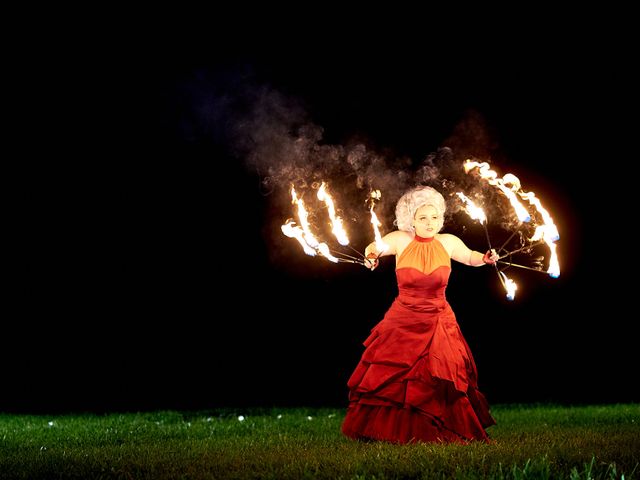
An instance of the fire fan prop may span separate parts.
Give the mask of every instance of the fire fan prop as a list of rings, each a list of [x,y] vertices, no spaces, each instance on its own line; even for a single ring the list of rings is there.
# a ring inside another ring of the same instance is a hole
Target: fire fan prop
[[[559,234],[551,216],[533,192],[527,192],[522,189],[520,181],[515,175],[509,174],[499,177],[497,173],[489,168],[489,164],[468,160],[462,165],[466,174],[475,175],[481,180],[496,188],[508,201],[518,220],[516,228],[496,250],[500,258],[494,267],[500,282],[505,290],[507,299],[514,300],[517,284],[504,272],[511,268],[516,268],[543,273],[544,255],[533,257],[537,246],[545,245],[549,253],[549,260],[546,273],[555,279],[561,274],[555,243],[559,240]],[[322,182],[316,197],[325,207],[331,232],[340,247],[330,248],[327,242],[319,240],[313,232],[309,219],[309,210],[292,185],[290,192],[293,204],[296,208],[297,221],[291,218],[280,227],[285,235],[298,241],[307,255],[323,257],[334,263],[344,262],[366,266],[364,255],[351,246],[342,218],[338,214],[335,203],[326,183]],[[383,242],[380,230],[381,224],[375,212],[375,204],[381,197],[381,190],[371,190],[367,202],[376,250],[382,253],[389,247]],[[455,192],[470,218],[479,222],[483,227],[489,250],[494,248],[490,239],[485,211],[462,192]],[[530,265],[517,264],[518,258],[526,258]]]

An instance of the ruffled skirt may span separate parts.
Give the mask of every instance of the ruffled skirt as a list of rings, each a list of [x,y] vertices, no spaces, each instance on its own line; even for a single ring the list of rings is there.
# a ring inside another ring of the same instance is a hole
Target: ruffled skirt
[[[350,438],[388,441],[396,443],[425,442],[447,442],[466,443],[474,440],[489,441],[485,429],[496,423],[489,411],[489,404],[477,387],[477,373],[475,363],[468,346],[461,333],[453,313],[446,300],[438,308],[415,312],[397,299],[382,320],[372,331],[364,344],[366,348],[358,365],[348,382],[350,402],[342,429],[343,433]]]

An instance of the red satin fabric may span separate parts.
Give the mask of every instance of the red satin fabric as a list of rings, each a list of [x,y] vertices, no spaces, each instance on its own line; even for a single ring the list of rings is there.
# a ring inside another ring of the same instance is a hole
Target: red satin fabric
[[[407,443],[416,441],[465,443],[472,440],[488,441],[485,428],[496,423],[489,412],[488,402],[477,388],[477,369],[470,350],[459,328],[454,314],[445,297],[445,291],[451,269],[449,256],[439,240],[416,237],[398,259],[396,270],[399,294],[381,322],[375,326],[364,343],[366,349],[348,382],[350,402],[342,429],[346,436],[356,439],[384,440],[396,443]]]

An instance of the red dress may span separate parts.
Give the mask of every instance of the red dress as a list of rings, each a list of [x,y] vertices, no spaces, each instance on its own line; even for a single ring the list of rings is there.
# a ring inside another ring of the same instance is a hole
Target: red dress
[[[366,348],[359,363],[349,380],[349,405],[342,429],[346,436],[356,439],[383,440],[398,443],[407,443],[416,441],[465,443],[472,440],[488,440],[485,428],[495,424],[486,399],[477,388],[477,372],[474,360],[445,296],[445,291],[451,269],[450,257],[438,239],[416,237],[398,257],[396,272],[399,294],[380,323],[376,325],[364,343]]]

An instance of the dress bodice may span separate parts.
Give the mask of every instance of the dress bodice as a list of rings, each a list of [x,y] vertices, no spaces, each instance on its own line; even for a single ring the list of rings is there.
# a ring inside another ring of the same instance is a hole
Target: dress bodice
[[[416,236],[409,244],[398,258],[396,268],[396,274],[400,298],[403,303],[414,304],[422,304],[430,299],[443,299],[451,270],[451,261],[449,255],[440,241],[435,238],[424,238]]]

